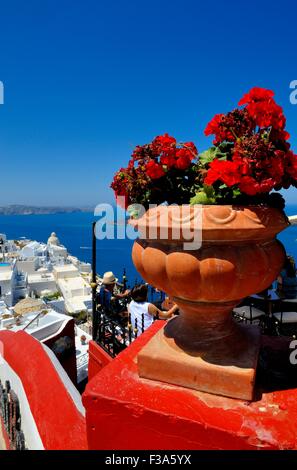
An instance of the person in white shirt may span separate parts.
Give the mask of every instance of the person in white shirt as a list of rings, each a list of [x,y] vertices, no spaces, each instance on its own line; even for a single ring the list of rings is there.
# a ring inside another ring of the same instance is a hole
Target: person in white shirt
[[[147,302],[148,288],[144,283],[143,285],[136,286],[132,289],[131,294],[132,300],[128,306],[128,312],[130,315],[131,323],[133,330],[136,326],[136,318],[137,320],[137,327],[139,334],[148,328],[153,322],[155,317],[162,319],[166,319],[171,318],[178,309],[178,305],[174,305],[169,311],[165,311],[158,309],[154,304]]]

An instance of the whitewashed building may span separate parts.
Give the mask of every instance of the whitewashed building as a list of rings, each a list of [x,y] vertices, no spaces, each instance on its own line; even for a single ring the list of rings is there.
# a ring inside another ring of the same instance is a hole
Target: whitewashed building
[[[84,310],[88,310],[90,308],[91,296],[91,288],[89,284],[80,274],[78,268],[71,264],[66,264],[63,266],[55,266],[53,271],[59,290],[62,294],[64,298],[65,302],[65,306],[69,313],[78,313]]]
[[[32,241],[22,248],[21,253],[21,257],[25,259],[36,257],[46,257],[47,251],[47,247],[45,244],[37,242],[38,241]]]
[[[0,265],[0,298],[5,301],[6,305],[12,305],[12,291],[13,287],[14,267],[9,263],[1,262]]]
[[[32,274],[28,274],[28,284],[30,293],[40,296],[44,295],[46,291],[52,293],[57,291],[57,287],[55,278],[53,273],[42,270],[45,268],[41,268],[40,270]]]

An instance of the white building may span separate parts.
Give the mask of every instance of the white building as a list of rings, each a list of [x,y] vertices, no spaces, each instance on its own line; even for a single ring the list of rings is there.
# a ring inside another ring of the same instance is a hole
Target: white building
[[[75,266],[78,267],[80,262],[78,258],[74,256],[70,255],[68,255],[68,261]]]
[[[54,266],[53,271],[56,281],[57,281],[64,278],[73,278],[79,276],[79,272],[77,268],[72,264],[69,264],[71,263],[60,266]]]
[[[15,259],[18,255],[17,248],[13,240],[7,240],[6,234],[0,233],[0,261],[7,261],[14,257]]]
[[[86,274],[90,274],[92,270],[92,268],[91,264],[83,261],[80,261],[77,257],[70,255],[69,254],[67,260],[71,262],[71,264],[72,264],[77,267],[80,273]]]
[[[12,292],[13,286],[14,270],[14,266],[9,263],[0,262],[0,297],[4,300],[7,305],[11,306],[12,304]]]
[[[40,262],[38,257],[34,257],[30,258],[17,260],[17,270],[23,272],[23,273],[32,274],[36,272],[40,265]]]
[[[56,258],[60,257],[66,259],[68,255],[67,249],[63,246],[51,245],[48,246],[48,251],[50,256]]]
[[[25,259],[30,258],[41,256],[41,257],[45,257],[47,253],[47,247],[45,244],[37,242],[38,241],[30,241],[26,246],[22,248],[21,253],[21,257]]]
[[[69,256],[67,250],[60,242],[56,234],[53,231],[46,244],[35,241],[25,240],[20,244],[16,244],[15,248],[18,256],[11,264],[2,262],[0,256],[0,294],[8,305],[13,305],[21,299],[30,296],[42,296],[59,291],[63,297],[65,302],[65,309],[70,313],[78,313],[82,311],[91,310],[91,290],[90,283],[91,264],[82,262],[73,256]],[[5,235],[0,235],[0,247],[1,241],[7,245],[8,242]],[[5,258],[6,261],[10,258]]]
[[[50,245],[54,245],[59,246],[60,244],[60,242],[55,232],[52,232],[49,238],[48,239],[47,244]]]
[[[90,274],[92,270],[92,267],[90,263],[82,262],[80,262],[78,267],[80,272],[84,274]]]
[[[48,250],[51,257],[57,258],[61,257],[65,259],[67,258],[68,254],[66,247],[61,244],[55,232],[52,232],[47,242]]]
[[[19,300],[24,299],[28,296],[29,292],[28,285],[28,276],[26,272],[19,272],[16,267],[14,278],[13,276],[13,280],[12,289],[13,300],[12,305],[15,305]]]
[[[68,316],[60,314],[48,308],[45,304],[42,309],[38,308],[32,308],[32,311],[28,311],[18,318],[14,316],[11,311],[5,311],[3,315],[0,311],[0,330],[8,329],[11,331],[16,332],[25,329],[27,333],[31,335],[40,341],[43,342],[60,333],[72,319]]]
[[[90,309],[91,295],[91,289],[90,285],[86,282],[80,274],[78,268],[71,264],[67,264],[63,266],[55,266],[53,270],[54,276],[56,280],[59,291],[61,292],[64,298],[65,302],[65,306],[69,313],[78,313],[84,310]]]
[[[44,295],[45,291],[49,291],[53,293],[57,291],[57,287],[55,278],[53,273],[45,272],[42,267],[41,270],[34,273],[28,275],[28,285],[30,292],[38,295],[39,296]]]

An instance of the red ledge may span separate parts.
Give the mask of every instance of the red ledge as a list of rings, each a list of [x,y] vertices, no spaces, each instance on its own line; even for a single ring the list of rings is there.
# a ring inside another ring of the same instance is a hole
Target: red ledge
[[[90,449],[162,449],[166,450],[189,449],[297,449],[297,390],[295,389],[265,393],[258,401],[250,402],[217,396],[155,381],[139,378],[137,371],[137,354],[156,332],[163,326],[163,322],[158,321],[89,382],[83,397],[86,413],[88,441]]]

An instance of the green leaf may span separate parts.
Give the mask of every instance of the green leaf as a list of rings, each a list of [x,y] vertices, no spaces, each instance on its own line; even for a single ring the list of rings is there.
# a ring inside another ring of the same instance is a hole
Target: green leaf
[[[214,197],[215,194],[213,186],[211,186],[204,184],[203,186],[203,190],[205,194],[206,194],[208,198],[210,198]]]
[[[236,189],[233,189],[233,197],[235,198],[241,196],[242,193],[241,192],[238,188],[234,188]]]
[[[216,148],[214,147],[210,147],[209,149],[203,152],[199,155],[199,164],[204,166],[212,162],[216,156]]]
[[[215,202],[216,202],[214,197],[208,197],[208,195],[203,191],[205,190],[200,190],[202,191],[197,192],[195,196],[194,196],[190,199],[190,203],[191,205],[200,204],[215,204]]]
[[[225,153],[229,153],[234,146],[234,143],[232,142],[228,142],[226,141],[222,143],[217,147],[220,152]]]

